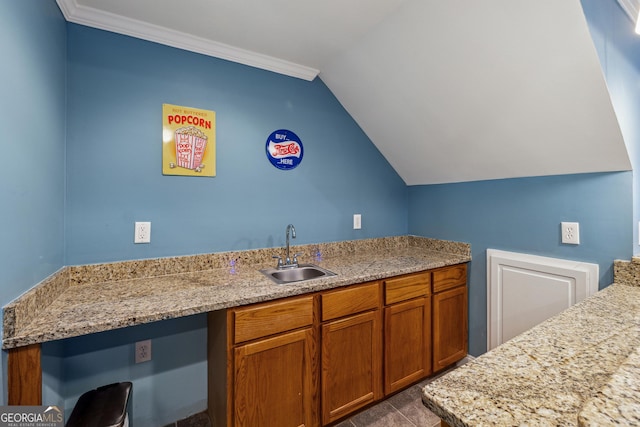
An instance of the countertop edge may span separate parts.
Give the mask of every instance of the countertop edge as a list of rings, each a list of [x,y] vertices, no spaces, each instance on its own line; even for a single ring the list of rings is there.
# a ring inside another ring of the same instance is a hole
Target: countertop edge
[[[148,323],[204,313],[233,307],[311,293],[390,277],[472,261],[470,252],[453,254],[410,246],[396,252],[415,251],[416,256],[399,255],[386,249],[386,260],[377,260],[370,270],[360,261],[360,271],[351,275],[344,273],[343,266],[348,264],[355,256],[345,256],[338,258],[341,262],[331,258],[318,264],[325,264],[331,270],[339,270],[343,273],[329,278],[309,280],[300,285],[271,285],[267,278],[261,278],[256,282],[245,283],[240,291],[248,289],[256,291],[221,299],[211,303],[198,301],[182,305],[174,310],[164,310],[160,312],[144,311],[138,314],[133,309],[126,315],[100,321],[73,322],[71,318],[68,326],[57,323],[51,332],[34,324],[39,318],[49,316],[55,317],[48,307],[39,307],[35,319],[20,329],[12,327],[10,317],[22,309],[19,302],[14,301],[6,306],[4,311],[5,335],[2,346],[4,350],[35,344]],[[137,279],[126,279],[121,281],[62,286],[54,280],[55,287],[48,281],[42,282],[57,292],[61,291],[71,293],[88,286],[117,286],[125,283],[132,286],[137,282],[144,282],[146,286],[153,286],[153,281],[165,281],[175,278],[188,282],[188,275],[201,275],[218,270],[199,271]],[[50,295],[40,289],[35,290],[43,300],[42,295]],[[229,292],[233,285],[229,285],[222,290]],[[154,298],[162,298],[162,294],[156,294]],[[248,266],[248,268],[256,268],[259,266]],[[214,290],[215,283],[209,287]],[[367,275],[368,270],[374,271]],[[171,298],[172,294],[165,297]]]
[[[613,283],[586,299],[475,359],[465,366],[443,375],[422,388],[422,401],[425,407],[453,427],[465,427],[471,425],[501,424],[520,425],[525,417],[537,416],[535,420],[527,418],[528,422],[555,425],[593,426],[598,425],[636,425],[640,420],[640,331],[638,327],[640,319],[640,288],[637,283],[618,283],[615,279]]]

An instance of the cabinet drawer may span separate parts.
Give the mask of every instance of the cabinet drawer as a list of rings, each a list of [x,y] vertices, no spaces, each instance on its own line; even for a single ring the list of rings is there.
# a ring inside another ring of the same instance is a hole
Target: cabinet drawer
[[[433,293],[440,292],[457,286],[466,284],[467,276],[467,264],[461,264],[448,267],[441,268],[433,271]]]
[[[380,294],[378,281],[367,284],[359,285],[345,289],[327,292],[321,295],[322,307],[322,321],[328,320],[377,308],[380,306]]]
[[[238,309],[233,312],[234,326],[234,343],[238,343],[287,331],[306,326],[311,325],[313,321],[313,296],[305,296],[305,297],[266,303]]]
[[[384,287],[385,305],[387,305],[419,297],[430,295],[431,275],[429,272],[421,272],[392,278],[384,280]]]

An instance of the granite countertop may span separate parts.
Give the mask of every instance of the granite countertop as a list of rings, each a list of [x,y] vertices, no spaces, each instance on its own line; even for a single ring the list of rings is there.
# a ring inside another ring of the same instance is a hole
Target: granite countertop
[[[466,244],[409,236],[397,237],[292,247],[292,251],[303,252],[299,262],[311,262],[331,271],[337,275],[286,285],[277,285],[257,270],[275,266],[271,255],[282,252],[281,248],[226,253],[66,268],[4,308],[4,329],[3,348],[7,349],[167,319],[185,316],[307,293],[470,261],[470,246]],[[320,248],[323,260],[313,258]]]
[[[428,384],[423,390],[423,403],[452,427],[469,426],[509,425],[574,426],[640,425],[640,287],[639,274],[617,274],[626,269],[636,269],[640,273],[640,259],[630,263],[616,261],[616,280],[621,276],[620,283],[615,283],[587,299],[481,356]]]

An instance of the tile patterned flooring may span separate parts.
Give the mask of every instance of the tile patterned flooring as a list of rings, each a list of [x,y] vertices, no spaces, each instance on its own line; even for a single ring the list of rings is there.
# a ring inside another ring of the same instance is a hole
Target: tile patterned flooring
[[[422,394],[422,387],[434,379],[430,378],[419,383],[393,396],[362,412],[355,415],[336,425],[335,427],[437,427],[440,425],[440,419],[423,405],[421,398]]]
[[[334,427],[439,427],[440,419],[422,404],[422,387],[448,371],[444,371],[435,377],[429,378],[396,394],[385,400],[335,425]],[[206,412],[202,412],[186,419],[171,424],[165,427],[212,427]]]
[[[209,418],[207,411],[203,411],[189,417],[185,419],[174,422],[163,427],[212,427],[212,424]]]

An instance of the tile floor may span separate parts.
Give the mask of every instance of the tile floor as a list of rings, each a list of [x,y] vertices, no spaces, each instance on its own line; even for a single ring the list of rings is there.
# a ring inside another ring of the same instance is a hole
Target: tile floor
[[[335,425],[334,427],[439,427],[440,419],[422,404],[422,387],[444,373],[448,372],[448,370],[434,377],[425,380],[401,392],[396,394],[372,407],[349,418]],[[206,412],[202,412],[188,418],[166,426],[167,427],[212,427]]]
[[[163,427],[212,427],[212,424],[206,411],[202,411],[185,419],[174,422]]]
[[[387,427],[391,426],[396,427],[436,427],[440,425],[440,419],[423,405],[422,400],[422,387],[434,379],[430,378],[419,383],[393,396],[362,412],[355,415],[336,425],[335,427]]]

